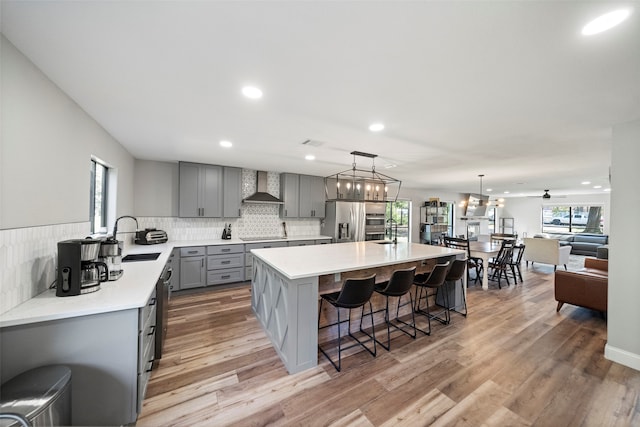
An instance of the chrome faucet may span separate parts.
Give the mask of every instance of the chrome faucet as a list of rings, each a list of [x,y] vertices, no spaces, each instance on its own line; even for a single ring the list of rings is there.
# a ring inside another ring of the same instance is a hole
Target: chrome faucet
[[[394,233],[391,233],[394,235],[393,240],[392,239],[394,245],[398,245],[397,244],[398,224],[397,221],[392,218],[387,219],[387,223],[391,223],[395,225],[394,229],[395,227]]]

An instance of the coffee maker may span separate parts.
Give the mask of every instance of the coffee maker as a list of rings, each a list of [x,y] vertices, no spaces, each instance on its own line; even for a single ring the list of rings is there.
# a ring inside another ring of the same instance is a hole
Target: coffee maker
[[[102,241],[100,246],[99,257],[99,261],[104,262],[107,267],[107,280],[112,281],[118,280],[123,274],[121,263],[122,261],[120,242],[113,238],[109,238]]]
[[[58,261],[56,295],[61,297],[68,296],[74,296],[94,292],[100,289],[100,283],[107,280],[107,274],[108,272],[106,264],[102,262],[98,262],[98,258],[101,241],[90,239],[75,239],[58,242]]]

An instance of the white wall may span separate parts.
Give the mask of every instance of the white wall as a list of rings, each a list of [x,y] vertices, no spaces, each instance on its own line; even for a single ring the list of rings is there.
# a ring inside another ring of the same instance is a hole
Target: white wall
[[[521,236],[525,233],[530,237],[537,233],[542,233],[542,209],[543,205],[562,205],[566,204],[577,205],[583,204],[590,205],[600,205],[604,206],[604,234],[608,234],[609,229],[611,208],[610,203],[610,193],[597,194],[570,196],[559,198],[553,198],[548,201],[544,201],[541,197],[533,197],[509,198],[505,199],[504,206],[500,213],[502,217],[514,217],[514,223],[516,233]]]
[[[85,237],[90,233],[89,212],[91,154],[95,155],[116,168],[118,179],[116,216],[133,212],[133,157],[95,121],[51,81],[4,37],[0,34],[1,110],[0,161],[0,314],[46,290],[55,278],[57,241]]]
[[[133,173],[134,159],[125,149],[6,39],[1,35],[1,51],[2,95],[1,106],[2,116],[0,186],[0,229],[82,222],[89,221],[90,168],[92,154],[118,169],[117,215],[132,213],[133,207]]]
[[[638,223],[638,212],[640,212],[640,192],[637,184],[640,180],[640,169],[637,164],[640,157],[640,119],[636,121],[614,127],[613,136],[611,175],[612,183],[611,203],[612,207],[611,219],[609,260],[608,311],[608,338],[605,350],[605,357],[640,371],[640,311],[638,307],[640,300],[640,282],[636,265],[640,230]]]

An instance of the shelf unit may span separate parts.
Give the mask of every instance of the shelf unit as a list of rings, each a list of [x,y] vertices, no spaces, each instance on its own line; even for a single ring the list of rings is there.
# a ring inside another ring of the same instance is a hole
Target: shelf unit
[[[437,198],[432,198],[420,207],[420,242],[424,244],[432,244],[436,245],[441,244],[443,235],[452,236],[452,225],[450,222],[450,215],[452,207],[452,203],[442,202]]]
[[[515,234],[514,222],[514,218],[506,217],[501,217],[499,220],[499,225],[500,233],[507,234]]]

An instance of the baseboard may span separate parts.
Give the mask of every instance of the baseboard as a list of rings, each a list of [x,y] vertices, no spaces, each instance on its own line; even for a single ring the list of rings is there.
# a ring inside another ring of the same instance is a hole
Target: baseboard
[[[605,358],[610,360],[621,364],[636,370],[640,371],[640,355],[632,353],[628,351],[606,344],[605,347]]]

